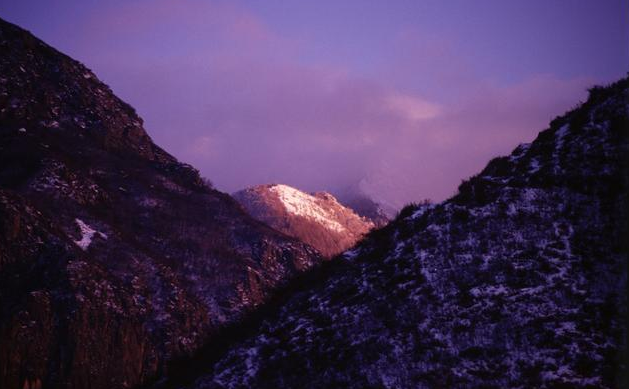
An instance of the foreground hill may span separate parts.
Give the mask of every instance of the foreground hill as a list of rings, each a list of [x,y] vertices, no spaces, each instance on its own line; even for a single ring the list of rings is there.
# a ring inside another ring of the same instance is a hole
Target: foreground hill
[[[626,346],[627,206],[629,138],[629,79],[625,79],[608,87],[592,89],[587,103],[557,119],[530,144],[519,145],[510,156],[493,159],[481,173],[462,183],[456,196],[436,206],[408,206],[390,225],[374,232],[307,286],[295,286],[296,292],[249,337],[241,341],[217,362],[207,365],[205,372],[190,386],[196,388],[333,388],[619,388],[626,369],[623,351]]]
[[[317,249],[325,256],[330,257],[350,248],[370,230],[374,227],[374,223],[367,219],[358,215],[351,209],[342,205],[331,194],[324,192],[309,194],[286,185],[262,185],[239,191],[233,195],[247,210],[253,217],[290,236],[297,238]]]
[[[15,26],[0,20],[0,388],[72,387],[116,388],[137,386],[165,370],[169,359],[195,351],[219,326],[233,321],[265,299],[269,292],[287,278],[320,262],[320,256],[311,248],[268,227],[248,216],[234,199],[205,185],[195,169],[180,163],[152,142],[133,109],[120,100],[88,69]]]

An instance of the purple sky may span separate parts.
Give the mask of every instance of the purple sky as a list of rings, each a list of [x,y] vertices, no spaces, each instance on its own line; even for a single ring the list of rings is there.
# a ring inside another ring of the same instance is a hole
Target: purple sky
[[[510,152],[518,143],[530,141],[552,119],[585,98],[585,88],[595,83],[606,83],[624,76],[629,69],[629,1],[546,1],[275,1],[129,0],[110,1],[82,0],[24,0],[0,2],[0,16],[29,30],[58,49],[85,63],[121,97],[137,108],[154,140],[180,159],[194,165],[220,189],[230,192],[255,184],[281,182],[311,191],[357,186],[379,200],[395,206],[425,198],[440,200],[454,193],[461,179],[479,171],[491,157]]]

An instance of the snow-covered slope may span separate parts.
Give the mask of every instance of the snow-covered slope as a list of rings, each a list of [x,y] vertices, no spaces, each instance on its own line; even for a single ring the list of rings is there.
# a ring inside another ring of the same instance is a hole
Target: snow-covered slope
[[[336,216],[334,211],[330,206],[326,206],[325,202],[337,208],[342,206],[331,196],[320,198],[303,192],[289,186],[280,184],[281,185],[273,185],[268,189],[277,196],[289,214],[294,215],[313,220],[330,230],[340,233],[343,233],[348,230],[336,220]]]
[[[247,210],[250,214],[259,220],[288,235],[298,238],[314,247],[326,256],[330,257],[350,247],[375,226],[371,221],[358,215],[352,210],[339,203],[334,196],[325,192],[320,192],[309,194],[287,185],[279,184],[257,186],[238,192],[233,195]]]
[[[587,103],[557,119],[530,144],[518,146],[510,156],[493,159],[480,174],[462,183],[456,196],[440,204],[407,207],[389,226],[373,232],[358,246],[347,252],[343,261],[329,263],[316,279],[295,286],[292,297],[258,326],[254,334],[236,344],[190,386],[196,388],[332,388],[621,388],[626,369],[623,351],[626,346],[627,208],[629,137],[629,79],[624,79],[608,87],[592,89]]]

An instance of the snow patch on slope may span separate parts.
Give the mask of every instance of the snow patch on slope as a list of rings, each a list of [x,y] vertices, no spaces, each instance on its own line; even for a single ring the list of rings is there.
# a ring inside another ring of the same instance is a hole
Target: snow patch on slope
[[[92,241],[95,234],[98,234],[102,239],[107,239],[107,235],[101,232],[97,231],[93,229],[87,224],[76,217],[75,221],[79,227],[82,236],[80,240],[73,242],[83,250],[87,250]]]
[[[343,233],[346,229],[338,222],[334,220],[334,215],[332,215],[325,209],[318,205],[317,198],[286,185],[280,184],[271,187],[270,191],[277,195],[288,212],[300,216],[313,219],[328,229]]]

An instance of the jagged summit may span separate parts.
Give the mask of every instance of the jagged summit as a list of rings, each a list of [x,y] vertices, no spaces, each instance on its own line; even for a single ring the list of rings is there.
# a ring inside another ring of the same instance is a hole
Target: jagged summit
[[[626,347],[628,225],[629,78],[608,86],[593,88],[585,104],[555,120],[530,144],[520,145],[510,156],[493,159],[481,173],[462,183],[456,196],[442,203],[406,207],[392,223],[372,233],[356,247],[344,254],[346,260],[331,267],[305,288],[296,285],[292,297],[257,327],[257,332],[233,347],[190,386],[197,388],[276,387],[415,388],[419,387],[512,388],[544,387],[597,388],[621,388],[627,373],[623,351]]]
[[[132,108],[120,100],[84,66],[55,50],[23,30],[0,19],[0,388],[72,387],[111,388],[134,387],[147,383],[166,370],[171,359],[194,352],[224,325],[239,319],[290,277],[322,261],[316,250],[249,217],[234,199],[205,185],[195,169],[176,160],[153,143]]]
[[[314,247],[326,256],[330,257],[341,252],[354,244],[375,226],[371,221],[358,215],[352,210],[344,206],[332,195],[326,192],[320,192],[309,194],[287,185],[281,184],[258,185],[238,192],[233,195],[247,210],[252,216],[261,221],[288,235],[298,238]]]

